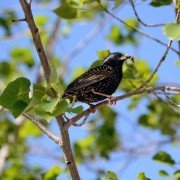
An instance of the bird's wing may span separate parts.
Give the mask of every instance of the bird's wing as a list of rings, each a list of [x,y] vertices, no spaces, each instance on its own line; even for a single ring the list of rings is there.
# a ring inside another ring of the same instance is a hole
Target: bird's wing
[[[66,92],[77,90],[86,86],[88,86],[104,79],[106,79],[106,78],[111,76],[112,74],[113,76],[112,67],[110,66],[98,66],[98,67],[91,69],[76,79],[70,84],[69,85],[66,90]]]

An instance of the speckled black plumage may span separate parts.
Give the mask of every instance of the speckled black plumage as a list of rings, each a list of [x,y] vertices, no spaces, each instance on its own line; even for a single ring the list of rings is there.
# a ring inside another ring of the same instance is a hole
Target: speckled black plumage
[[[129,59],[133,60],[133,57],[119,53],[112,53],[107,57],[106,57],[101,65],[97,67],[91,69],[86,72],[77,78],[72,82],[68,85],[62,97],[64,98],[68,98],[72,100],[75,95],[76,101],[79,101],[84,102],[89,104],[90,103],[97,102],[106,99],[107,97],[94,93],[94,92],[101,93],[107,95],[111,95],[115,92],[118,87],[123,75],[122,71],[122,67],[125,60]]]

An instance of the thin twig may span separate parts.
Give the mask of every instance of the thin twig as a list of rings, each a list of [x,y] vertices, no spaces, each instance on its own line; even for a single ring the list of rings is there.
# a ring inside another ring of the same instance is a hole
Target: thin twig
[[[136,95],[143,94],[149,94],[153,93],[157,91],[169,91],[176,92],[176,91],[180,92],[180,87],[175,87],[163,86],[159,86],[157,87],[153,87],[135,90],[125,94],[113,98],[112,102],[116,102],[124,99],[129,98]],[[91,112],[88,108],[87,110],[83,111],[81,114],[77,115],[70,120],[70,121],[65,124],[65,125],[68,129],[72,124],[74,124],[78,121],[85,116],[87,116],[91,114]],[[94,109],[96,110],[103,106],[104,105],[109,103],[108,99],[103,101],[93,106]]]
[[[30,120],[32,122],[43,132],[51,139],[57,144],[62,144],[62,142],[61,142],[59,137],[54,134],[49,130],[48,131],[47,127],[42,124],[39,120],[27,113],[23,113],[23,116]]]
[[[19,22],[26,21],[26,19],[24,18],[20,19],[15,19],[11,21],[13,22]]]
[[[161,65],[164,61],[165,60],[171,46],[172,42],[172,41],[171,39],[168,43],[168,45],[162,57],[157,65],[154,70],[151,74],[149,78],[142,84],[136,89],[136,90],[146,87],[151,80],[152,80],[154,76],[157,72]]]
[[[143,22],[139,16],[135,7],[134,0],[130,0],[130,3],[133,9],[135,15],[138,21],[143,25],[147,27],[155,27],[164,26],[165,24],[160,23],[162,24],[148,24]]]
[[[159,62],[152,73],[151,74],[147,80],[136,89],[136,90],[146,87],[151,80],[152,80],[154,76],[157,72],[160,67],[166,58],[167,54],[168,54],[169,50],[171,47],[173,41],[171,40],[169,40],[167,47],[162,57],[159,61]],[[180,15],[180,12],[178,11],[175,22],[177,23],[178,20]]]
[[[112,17],[120,22],[126,26],[131,28],[135,30],[137,32],[141,34],[149,39],[150,39],[164,46],[167,46],[167,44],[163,42],[158,39],[153,37],[148,34],[147,34],[139,29],[127,23],[121,19],[119,18],[115,15],[106,9],[103,10]],[[179,51],[178,51],[175,49],[171,47],[169,48],[179,56]]]
[[[32,14],[31,7],[31,0],[29,4],[26,0],[19,0],[25,15],[25,18],[31,32],[34,42],[35,46],[39,56],[44,73],[45,77],[47,83],[49,83],[50,78],[51,70],[47,57],[44,50],[40,36],[39,31],[36,25]]]

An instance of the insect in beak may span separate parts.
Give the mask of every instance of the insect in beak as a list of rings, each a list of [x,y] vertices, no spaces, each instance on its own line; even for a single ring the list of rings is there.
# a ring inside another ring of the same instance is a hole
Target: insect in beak
[[[124,60],[131,60],[134,64],[134,57],[127,54],[124,55]]]

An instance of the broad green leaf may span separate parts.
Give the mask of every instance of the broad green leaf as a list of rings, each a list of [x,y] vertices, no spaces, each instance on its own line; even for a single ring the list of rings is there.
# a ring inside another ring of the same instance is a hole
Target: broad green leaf
[[[163,28],[163,32],[166,37],[171,40],[180,40],[180,24],[172,23],[168,23],[170,24],[166,24]]]
[[[34,105],[42,103],[41,102],[41,100],[44,95],[48,95],[46,93],[46,88],[38,84],[34,84],[33,87],[33,97]]]
[[[44,119],[48,122],[50,122],[50,121],[54,116],[55,115],[51,115],[53,114],[45,111],[44,112],[44,108],[43,110],[40,105],[35,105],[31,111],[36,114],[39,119]]]
[[[152,0],[150,4],[152,6],[157,7],[171,4],[172,2],[172,0]]]
[[[163,176],[166,177],[170,175],[164,170],[160,170],[159,173],[160,176]]]
[[[73,19],[77,18],[77,8],[74,8],[74,7],[69,4],[71,3],[66,2],[62,2],[60,7],[56,8],[54,11],[56,14],[62,18],[67,19]]]
[[[58,103],[60,99],[58,97],[54,98],[50,98],[49,96],[45,95],[44,95],[41,100],[41,106],[44,111],[52,113],[55,107]]]
[[[61,174],[62,170],[59,166],[53,166],[50,170],[45,173],[43,177],[44,180],[54,180],[58,177],[57,176]]]
[[[163,163],[165,163],[171,165],[175,164],[175,162],[169,154],[163,151],[160,151],[153,156],[153,160],[159,161]]]
[[[118,180],[118,177],[114,172],[110,171],[106,171],[106,177],[102,179],[105,180]]]
[[[6,108],[10,110],[15,117],[15,118],[19,116],[23,111],[29,103],[30,101],[29,97],[30,87],[30,81],[27,79],[23,77],[20,77],[15,80],[7,85],[7,86],[4,90],[0,97],[0,105],[1,105]]]
[[[150,180],[150,178],[146,177],[145,173],[143,172],[142,172],[138,174],[137,180]]]

